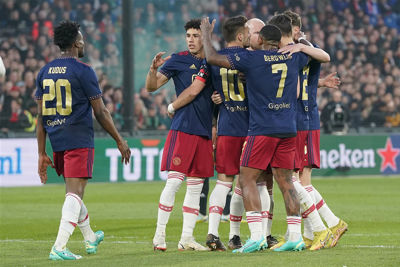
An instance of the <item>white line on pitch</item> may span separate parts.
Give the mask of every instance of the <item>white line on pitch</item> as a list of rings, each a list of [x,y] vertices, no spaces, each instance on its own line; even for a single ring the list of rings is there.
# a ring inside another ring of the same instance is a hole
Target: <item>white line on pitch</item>
[[[342,247],[353,248],[377,248],[394,249],[400,249],[400,246],[394,246],[378,245],[372,245],[374,246],[366,245],[342,245]]]

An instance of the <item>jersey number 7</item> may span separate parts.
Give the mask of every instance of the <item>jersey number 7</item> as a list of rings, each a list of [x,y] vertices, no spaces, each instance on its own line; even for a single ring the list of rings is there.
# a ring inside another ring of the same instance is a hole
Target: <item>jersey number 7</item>
[[[65,116],[72,114],[72,102],[71,85],[69,81],[65,79],[59,79],[55,82],[51,79],[43,79],[43,88],[48,87],[50,92],[43,94],[42,111],[42,115],[56,115],[56,113]],[[46,108],[46,103],[54,100],[56,97],[56,108]],[[65,109],[63,106],[63,97],[61,87],[65,87]]]

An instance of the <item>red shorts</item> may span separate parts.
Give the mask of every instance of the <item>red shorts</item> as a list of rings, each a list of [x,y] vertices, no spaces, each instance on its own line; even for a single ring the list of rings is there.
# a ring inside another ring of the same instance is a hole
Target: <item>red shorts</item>
[[[313,168],[320,168],[320,130],[310,130],[308,135],[307,142],[307,148],[305,157],[304,166],[310,166]]]
[[[284,138],[280,138],[264,136],[248,136],[246,140],[241,158],[241,166],[249,167],[263,170],[267,170],[269,163],[273,169],[274,168],[294,169],[295,148],[296,142],[296,137]]]
[[[200,177],[198,178],[212,177],[214,174],[213,165],[214,167],[212,151],[213,153],[212,141],[205,137],[185,133],[180,131],[170,130],[165,143],[164,148],[161,166],[161,171],[175,171],[183,173],[188,177]]]
[[[217,140],[216,153],[216,168],[217,172],[222,174],[229,175],[234,175],[239,174],[240,168],[240,158],[246,137],[222,136],[218,136]]]
[[[56,171],[58,175],[62,175],[66,178],[92,178],[94,155],[94,148],[79,148],[75,149],[57,152],[53,152],[53,160]]]
[[[307,147],[308,135],[309,131],[308,130],[306,131],[297,131],[296,142],[295,164],[295,170],[298,171],[302,171],[303,169],[306,165],[307,161],[306,157],[307,151]]]

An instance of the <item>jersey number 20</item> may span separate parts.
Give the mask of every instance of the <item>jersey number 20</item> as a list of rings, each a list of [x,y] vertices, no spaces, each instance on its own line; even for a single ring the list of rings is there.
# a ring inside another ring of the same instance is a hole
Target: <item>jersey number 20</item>
[[[55,82],[51,79],[43,79],[43,89],[48,86],[49,92],[43,95],[42,110],[42,115],[56,115],[56,113],[65,116],[72,114],[72,102],[71,85],[69,81],[65,79],[59,79]],[[56,97],[56,108],[46,108],[46,102],[53,101]],[[63,97],[61,89],[63,86],[65,90],[65,109],[63,106]]]

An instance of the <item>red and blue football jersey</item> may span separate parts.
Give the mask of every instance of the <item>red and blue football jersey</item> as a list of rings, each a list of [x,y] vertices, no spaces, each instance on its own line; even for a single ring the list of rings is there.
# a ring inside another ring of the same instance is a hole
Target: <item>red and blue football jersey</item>
[[[94,135],[93,128],[91,100],[101,97],[102,94],[99,88],[97,78],[93,69],[88,65],[74,58],[60,58],[52,61],[44,66],[38,74],[36,83],[37,87],[35,97],[42,100],[42,108],[43,124],[45,129],[48,134],[54,152],[69,150],[77,148],[94,148]]]
[[[172,121],[170,129],[184,132],[190,134],[202,136],[205,136],[211,139],[212,120],[213,112],[213,104],[211,100],[212,88],[208,83],[205,88],[200,92],[192,102],[181,108],[176,111]],[[159,72],[169,78],[173,79],[177,97],[181,94],[183,90],[190,86],[199,72],[203,59],[195,57],[189,51],[185,51],[176,54],[172,54],[171,58],[163,65]]]
[[[295,53],[291,56],[281,54],[274,50],[266,51],[262,49],[257,51],[246,51],[227,56],[233,68],[245,73],[246,77],[249,109],[249,136],[260,135],[264,135],[278,137],[290,137],[295,136],[297,131],[296,122],[297,88],[299,73],[308,62],[308,56],[303,53]]]
[[[211,69],[212,86],[220,95],[223,101],[219,109],[218,124],[217,131],[218,135],[243,137],[247,136],[249,119],[248,104],[246,84],[241,81],[238,76],[238,71],[210,65]],[[240,47],[229,47],[219,51],[218,53],[226,55],[239,53],[247,50]]]

